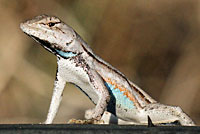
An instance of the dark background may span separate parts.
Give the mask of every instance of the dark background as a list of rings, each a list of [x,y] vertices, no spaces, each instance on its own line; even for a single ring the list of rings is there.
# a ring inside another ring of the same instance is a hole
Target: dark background
[[[48,52],[22,32],[19,28],[20,22],[41,14],[55,15],[74,28],[93,49],[95,53],[117,68],[154,98],[160,102],[166,104],[180,106],[198,125],[200,122],[200,41],[199,35],[200,27],[200,4],[198,0],[161,0],[116,0],[114,1],[104,0],[34,0],[30,1],[26,0],[0,0],[0,123],[37,123],[45,121],[52,93],[56,70],[56,57],[52,54]],[[85,109],[95,107],[84,94],[78,90],[71,84],[67,84],[62,103],[55,121],[55,123],[65,123],[71,118],[83,119]]]

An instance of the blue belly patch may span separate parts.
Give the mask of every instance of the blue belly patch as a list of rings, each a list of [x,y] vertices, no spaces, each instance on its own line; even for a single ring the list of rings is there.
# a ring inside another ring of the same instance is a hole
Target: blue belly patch
[[[72,52],[64,52],[60,50],[56,50],[57,53],[63,57],[68,58],[72,57],[78,55]]]
[[[132,101],[123,94],[124,92],[125,91],[120,91],[120,89],[116,88],[115,87],[115,86],[110,84],[110,83],[105,82],[105,85],[108,89],[111,96],[110,101],[107,108],[108,111],[114,114],[116,113],[116,109],[114,109],[116,106],[116,104],[119,108],[119,106],[123,109],[134,109],[135,107],[133,101]]]

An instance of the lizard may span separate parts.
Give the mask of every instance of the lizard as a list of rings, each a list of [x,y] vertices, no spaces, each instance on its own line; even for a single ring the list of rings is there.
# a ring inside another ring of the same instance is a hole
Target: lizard
[[[190,126],[194,126],[195,124],[192,120],[180,107],[161,104],[155,100],[135,84],[128,79],[125,75],[95,54],[89,46],[73,28],[63,22],[62,20],[55,16],[40,15],[21,23],[20,27],[23,32],[39,43],[50,52],[57,56],[57,69],[52,98],[51,101],[45,124],[52,124],[55,117],[61,101],[64,88],[66,83],[72,83],[87,95],[89,98],[96,106],[92,109],[85,110],[85,118],[88,120],[105,120],[101,117],[106,113],[112,115],[123,122],[129,122],[140,125],[143,124],[148,124],[148,118],[149,116],[154,124],[171,123],[178,121],[181,125]]]

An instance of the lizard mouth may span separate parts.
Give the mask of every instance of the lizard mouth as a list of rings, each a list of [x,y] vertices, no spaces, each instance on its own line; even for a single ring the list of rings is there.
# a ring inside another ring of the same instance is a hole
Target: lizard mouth
[[[32,35],[27,35],[29,36],[34,39],[34,40],[40,44],[41,44],[41,46],[48,50],[50,52],[54,54],[56,54],[56,49],[58,48],[53,48],[50,42],[49,42],[45,40],[43,40],[39,38]]]
[[[50,52],[57,56],[60,56],[65,59],[76,56],[77,54],[74,52],[61,50],[63,49],[61,48],[56,44],[53,44],[45,40],[43,40],[39,38],[32,35],[27,35],[29,36],[34,39],[34,40],[40,44],[41,44],[41,46],[48,50]]]

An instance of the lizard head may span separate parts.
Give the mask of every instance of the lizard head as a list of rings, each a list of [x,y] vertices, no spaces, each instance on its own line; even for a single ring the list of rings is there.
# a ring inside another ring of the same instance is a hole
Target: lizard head
[[[62,57],[67,58],[77,55],[79,52],[80,54],[81,47],[80,43],[77,43],[78,36],[74,30],[69,26],[63,22],[58,18],[53,16],[41,15],[29,20],[24,22],[20,24],[20,27],[24,33],[31,37],[38,42],[45,48],[49,51],[57,55]]]

